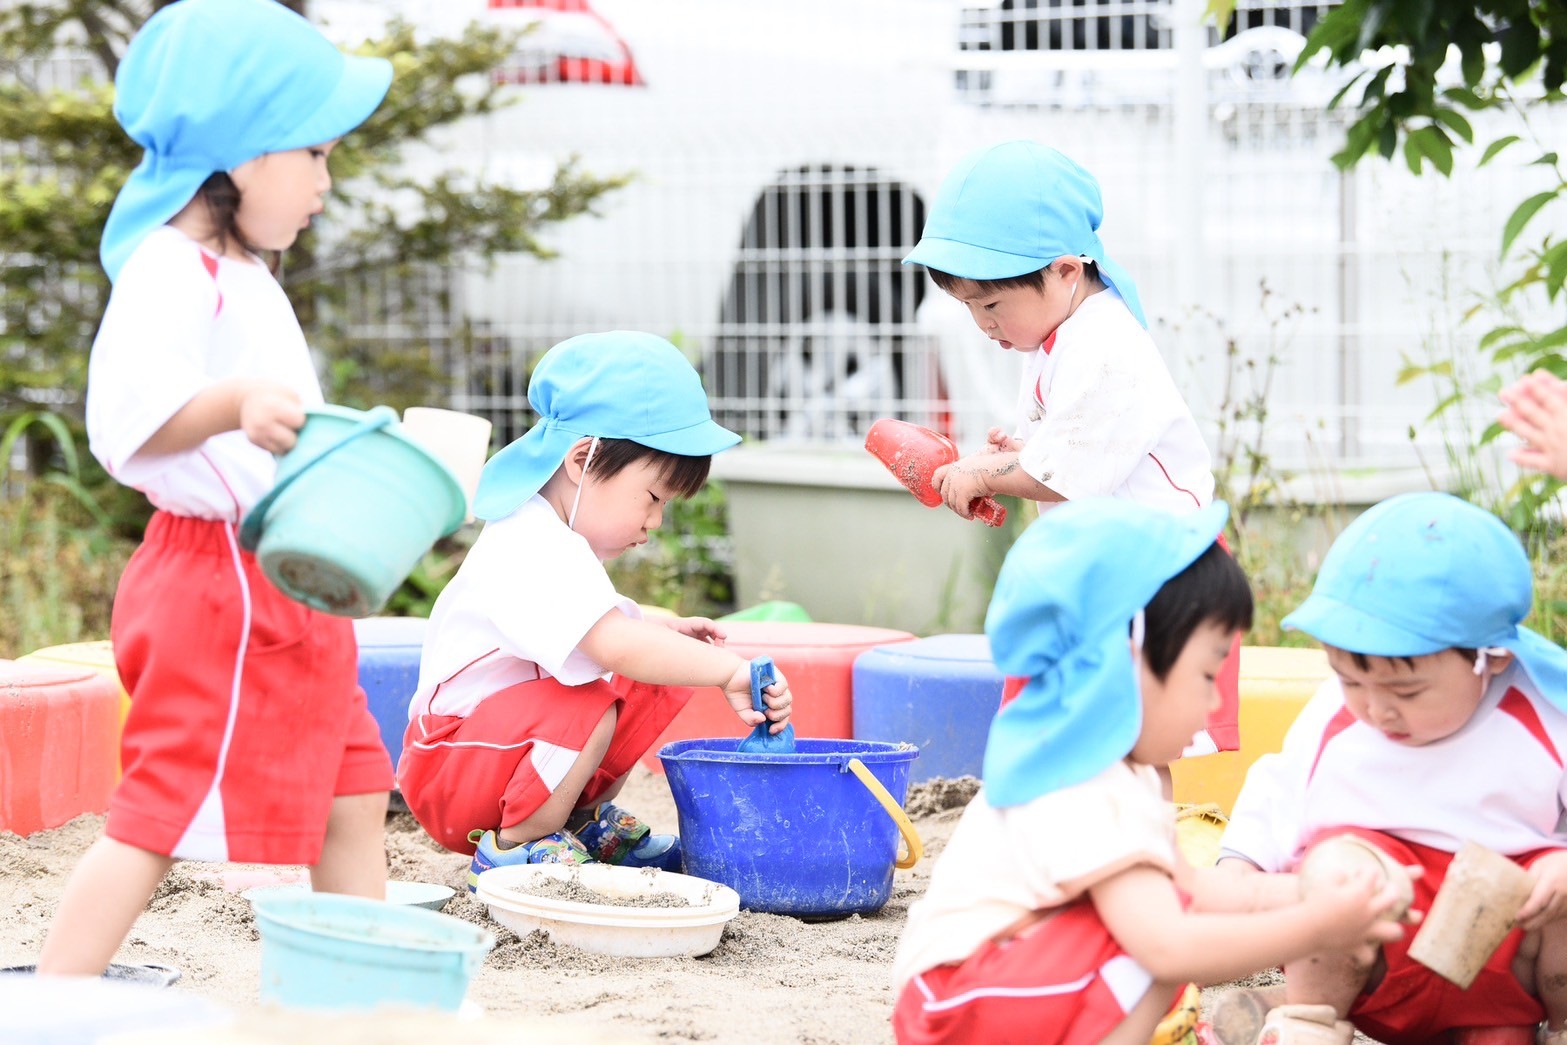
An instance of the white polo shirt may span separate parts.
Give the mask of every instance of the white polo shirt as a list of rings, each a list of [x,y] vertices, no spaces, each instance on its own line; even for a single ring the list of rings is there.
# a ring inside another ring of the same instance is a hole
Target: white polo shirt
[[[410,702],[410,715],[468,716],[486,697],[520,683],[551,677],[567,685],[580,685],[605,676],[606,670],[576,648],[582,637],[612,608],[641,619],[640,606],[616,592],[601,562],[583,537],[569,529],[544,498],[536,494],[510,515],[487,523],[458,571],[436,601],[425,633],[418,686]]]
[[[1213,498],[1214,485],[1209,450],[1152,339],[1112,287],[1087,297],[1056,331],[1053,343],[1030,354],[1018,403],[1019,424],[1013,435],[1025,443],[1019,462],[1030,475],[1068,500],[1106,494],[1183,513],[1205,505]]]
[[[1121,760],[1087,782],[1048,793],[1022,805],[999,809],[991,806],[983,788],[971,800],[935,866],[925,894],[912,905],[893,963],[893,982],[897,987],[929,968],[965,960],[981,946],[1035,911],[1057,908],[1080,898],[1093,886],[1133,866],[1147,865],[1173,875],[1177,860],[1173,807],[1163,799],[1157,770]]]
[[[1289,728],[1280,753],[1261,756],[1249,771],[1222,839],[1223,850],[1243,856],[1266,871],[1290,870],[1305,840],[1326,829],[1351,825],[1381,831],[1424,846],[1455,853],[1467,839],[1508,856],[1567,844],[1567,834],[1559,823],[1567,796],[1567,716],[1543,697],[1516,662],[1491,681],[1485,697],[1467,723],[1453,735],[1416,748],[1391,742],[1378,730],[1355,719],[1345,705],[1338,678],[1326,680]]]
[[[86,416],[91,452],[119,482],[142,491],[156,507],[185,516],[235,522],[273,486],[276,459],[237,430],[216,435],[190,451],[158,456],[137,453],[147,440],[200,391],[224,379],[243,376],[278,382],[294,390],[306,407],[322,403],[322,393],[301,328],[281,287],[259,259],[218,258],[172,227],[163,225],[148,235],[127,260],[115,284],[90,354]]]

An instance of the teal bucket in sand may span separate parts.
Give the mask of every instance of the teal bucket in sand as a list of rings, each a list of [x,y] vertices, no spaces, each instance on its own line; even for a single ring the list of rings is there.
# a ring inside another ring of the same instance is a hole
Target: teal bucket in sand
[[[437,539],[458,529],[467,512],[466,495],[454,474],[427,449],[404,434],[393,410],[381,406],[366,412],[328,405],[309,409],[295,447],[280,458],[274,487],[247,515],[239,532],[242,546],[255,552],[263,572],[286,595],[327,614],[363,618],[378,611]]]
[[[309,893],[268,897],[254,902],[255,914],[262,941],[260,1000],[294,1008],[362,1012],[388,1004],[454,1012],[461,1006],[469,981],[495,943],[495,936],[461,919],[427,910],[343,895]]]

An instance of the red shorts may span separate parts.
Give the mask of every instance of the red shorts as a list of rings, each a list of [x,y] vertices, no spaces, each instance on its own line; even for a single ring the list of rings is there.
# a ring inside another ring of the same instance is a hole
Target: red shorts
[[[1103,924],[1090,900],[1075,902],[1015,937],[986,943],[961,964],[938,966],[913,977],[900,992],[892,1017],[894,1034],[900,1045],[958,1045],[963,1042],[978,1045],[1096,1045],[1143,999],[1152,982],[1149,974],[1128,957]]]
[[[1358,1030],[1385,1045],[1409,1045],[1444,1040],[1449,1031],[1463,1027],[1533,1026],[1546,1018],[1540,1001],[1524,990],[1510,968],[1524,933],[1516,927],[1502,942],[1468,990],[1463,990],[1407,956],[1413,929],[1400,940],[1382,945],[1387,971],[1382,981],[1372,990],[1359,996],[1348,1017]],[[1414,910],[1428,911],[1454,854],[1409,842],[1376,831],[1354,828],[1332,834],[1350,834],[1367,839],[1403,865],[1421,865],[1424,874],[1414,880]],[[1524,867],[1551,850],[1544,850],[1513,858]]]
[[[121,742],[124,774],[111,799],[105,834],[128,845],[179,858],[313,865],[318,862],[333,796],[387,791],[392,783],[390,761],[357,681],[357,651],[351,621],[319,613],[285,597],[264,577],[253,555],[240,550],[234,524],[183,517],[159,511],[120,580],[113,609],[111,639],[119,676],[132,700]]]
[[[591,805],[633,767],[690,699],[693,689],[637,683],[619,677],[571,687],[549,678],[515,685],[485,698],[467,717],[424,715],[412,719],[407,730],[398,770],[399,790],[413,815],[435,840],[452,851],[471,854],[476,847],[468,838],[470,831],[506,828],[524,821],[543,805],[582,750],[607,709],[619,705],[614,734],[601,765],[572,805],[578,809]]]

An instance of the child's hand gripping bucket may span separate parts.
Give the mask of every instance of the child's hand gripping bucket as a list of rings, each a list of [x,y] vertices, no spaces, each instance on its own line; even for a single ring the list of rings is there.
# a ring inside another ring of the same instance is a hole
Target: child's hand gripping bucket
[[[685,872],[735,888],[745,909],[802,917],[831,918],[877,911],[890,899],[894,868],[911,868],[923,853],[921,842],[900,805],[906,793],[909,767],[919,751],[910,745],[833,739],[798,739],[794,754],[738,752],[739,739],[689,739],[668,744],[659,751],[677,808]],[[901,860],[897,855],[900,833],[909,851]]]
[[[466,517],[467,501],[458,480],[436,456],[402,432],[394,411],[380,406],[366,413],[333,405],[309,409],[295,447],[280,459],[274,488],[246,515],[239,534],[242,546],[255,552],[264,573],[285,595],[325,613],[360,618],[377,612],[438,538],[456,530]]]

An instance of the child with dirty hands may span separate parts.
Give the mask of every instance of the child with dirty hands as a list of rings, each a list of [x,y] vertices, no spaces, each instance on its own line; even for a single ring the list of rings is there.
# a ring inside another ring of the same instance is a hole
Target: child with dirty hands
[[[1324,645],[1333,674],[1302,709],[1278,753],[1260,757],[1249,771],[1222,840],[1220,866],[1247,871],[1288,871],[1314,856],[1318,846],[1347,836],[1397,865],[1423,868],[1411,886],[1413,908],[1428,910],[1457,851],[1470,841],[1511,859],[1535,879],[1517,923],[1466,990],[1410,958],[1407,939],[1387,942],[1371,962],[1348,951],[1285,964],[1284,989],[1231,991],[1214,1006],[1214,1028],[1226,1027],[1225,1045],[1254,1042],[1266,1022],[1284,1043],[1294,1039],[1347,1043],[1355,1029],[1386,1045],[1451,1040],[1458,1042],[1567,1042],[1567,837],[1561,818],[1567,795],[1567,653],[1521,624],[1532,604],[1533,568],[1519,540],[1495,515],[1448,494],[1419,492],[1381,501],[1348,526],[1327,552],[1311,594],[1282,624],[1310,635]]]
[[[1523,377],[1500,393],[1504,408],[1497,419],[1503,426],[1523,440],[1523,445],[1513,448],[1509,454],[1510,459],[1522,467],[1546,472],[1558,479],[1567,480],[1567,382],[1548,371],[1538,370]]]
[[[1131,276],[1109,257],[1097,232],[1104,212],[1094,176],[1057,150],[1020,139],[977,150],[963,159],[941,184],[918,244],[903,261],[925,266],[939,287],[966,306],[981,331],[1002,349],[1028,355],[1013,430],[991,429],[986,447],[934,473],[947,507],[967,519],[973,498],[1001,494],[1048,503],[1094,495],[1111,495],[1188,512],[1209,502],[1214,487],[1209,454],[1198,428],[1149,335]]]
[[[369,116],[387,92],[393,71],[386,60],[343,55],[304,18],[272,0],[182,0],[153,14],[132,40],[116,72],[115,116],[145,153],[114,201],[99,250],[113,287],[89,360],[86,419],[91,449],[115,479],[144,493],[156,509],[117,587],[110,630],[116,667],[131,700],[121,739],[122,777],[112,795],[104,831],[72,872],[39,959],[40,974],[102,974],[165,873],[178,858],[308,865],[315,889],[381,898],[386,878],[384,820],[393,770],[357,679],[356,643],[349,620],[322,615],[284,597],[239,546],[237,530],[245,514],[274,484],[277,453],[292,446],[306,407],[322,403],[321,390],[301,327],[261,251],[286,250],[319,210],[331,184],[327,159],[337,140]]]
[[[1004,494],[1038,502],[1042,511],[1069,499],[1109,495],[1185,514],[1210,503],[1214,489],[1208,449],[1147,328],[1131,276],[1110,258],[1098,233],[1103,211],[1098,183],[1090,173],[1055,148],[1019,139],[976,150],[955,166],[938,191],[919,242],[903,261],[925,266],[936,285],[966,306],[981,331],[1002,349],[1026,355],[1014,428],[991,427],[984,447],[936,470],[932,477],[948,509],[971,519],[973,499]],[[1222,669],[1221,704],[1187,754],[1196,755],[1239,749],[1238,643]]]
[[[1182,517],[1126,500],[1099,497],[1072,501],[1042,516],[1013,544],[1000,571],[985,626],[997,666],[1027,683],[991,725],[983,766],[983,787],[967,807],[932,874],[927,893],[913,905],[893,964],[898,993],[892,1027],[901,1042],[1147,1043],[1187,982],[1218,983],[1318,952],[1370,948],[1403,933],[1390,914],[1398,897],[1367,875],[1332,882],[1306,901],[1294,875],[1237,877],[1188,865],[1177,844],[1173,807],[1163,798],[1156,769],[1181,753],[1216,701],[1215,676],[1238,632],[1250,626],[1253,598],[1241,568],[1215,543],[1228,514],[1222,501]]]
[[[718,686],[742,725],[782,731],[793,708],[788,682],[780,673],[763,692],[766,714],[752,708],[750,662],[723,647],[724,629],[703,617],[645,621],[637,604],[616,592],[602,564],[647,541],[670,502],[695,494],[707,480],[711,456],[738,443],[739,437],[712,421],[699,376],[675,345],[648,333],[614,331],[577,336],[550,348],[533,371],[528,394],[538,422],[485,465],[473,509],[486,526],[431,612],[399,770],[400,791],[415,817],[446,848],[473,855],[468,884],[491,867],[510,864],[603,862],[681,870],[680,846],[675,835],[653,834],[648,824],[612,803],[628,774],[699,686]]]

